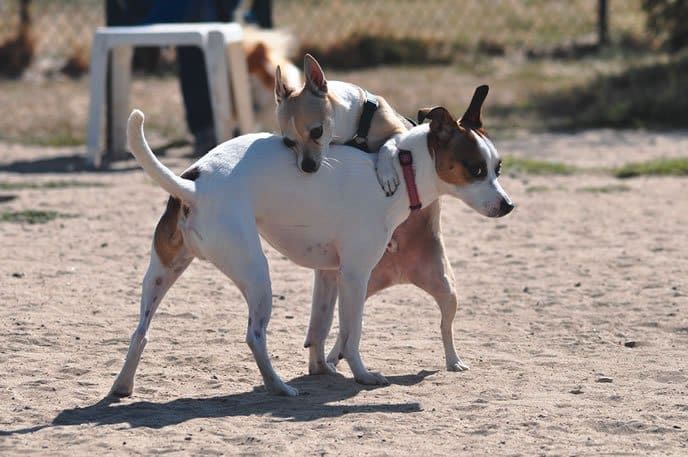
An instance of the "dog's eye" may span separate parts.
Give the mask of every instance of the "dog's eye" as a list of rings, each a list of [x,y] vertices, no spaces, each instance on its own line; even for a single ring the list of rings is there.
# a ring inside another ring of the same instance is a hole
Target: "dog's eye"
[[[296,146],[296,142],[286,137],[283,137],[283,144],[289,148],[293,148]]]
[[[310,130],[310,135],[311,139],[316,140],[322,137],[323,133],[323,128],[321,125]]]
[[[486,175],[486,171],[484,167],[480,166],[476,166],[474,167],[470,167],[469,169],[469,173],[474,177],[483,177]]]

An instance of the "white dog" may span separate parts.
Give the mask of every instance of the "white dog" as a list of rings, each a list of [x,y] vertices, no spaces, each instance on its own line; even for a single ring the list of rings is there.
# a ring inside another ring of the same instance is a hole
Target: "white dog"
[[[124,365],[112,388],[112,394],[123,396],[132,393],[135,372],[147,340],[147,334],[152,317],[165,293],[195,257],[209,260],[236,284],[248,303],[249,311],[246,340],[253,353],[267,389],[278,394],[297,395],[296,389],[284,383],[273,369],[267,351],[266,332],[272,309],[272,293],[267,261],[262,249],[259,235],[297,264],[314,269],[336,271],[338,276],[340,328],[336,350],[348,363],[357,381],[366,384],[386,384],[384,376],[367,370],[359,354],[363,308],[370,274],[382,256],[394,230],[407,219],[412,209],[431,204],[443,193],[459,198],[484,215],[498,217],[509,213],[514,206],[497,181],[499,158],[496,150],[479,129],[480,107],[488,91],[484,85],[476,93],[469,109],[460,122],[455,121],[445,108],[437,107],[426,114],[431,123],[416,127],[403,135],[400,141],[400,163],[396,163],[397,172],[405,177],[396,196],[387,197],[381,192],[375,176],[374,158],[354,148],[336,145],[336,160],[325,161],[320,172],[305,176],[289,163],[294,160],[284,147],[281,137],[265,134],[246,135],[221,144],[201,159],[179,178],[155,158],[143,136],[143,113],[132,111],[128,124],[129,147],[147,174],[173,196],[156,228],[150,263],[143,282],[139,325],[133,335]]]

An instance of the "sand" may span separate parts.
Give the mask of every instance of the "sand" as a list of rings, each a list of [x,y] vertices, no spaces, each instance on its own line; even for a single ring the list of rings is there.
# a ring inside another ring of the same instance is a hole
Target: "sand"
[[[443,228],[461,299],[455,327],[458,352],[472,369],[463,373],[446,372],[439,330],[439,312],[431,298],[412,286],[395,287],[367,301],[361,355],[370,368],[387,374],[391,386],[374,388],[355,384],[347,367],[340,365],[341,377],[307,376],[307,351],[303,347],[310,306],[311,274],[267,247],[276,298],[267,342],[277,371],[303,394],[293,399],[266,394],[244,337],[248,309],[234,285],[210,265],[196,260],[168,294],[155,318],[132,397],[118,402],[103,400],[120,366],[137,319],[140,282],[147,263],[153,229],[167,198],[130,160],[105,173],[75,172],[68,157],[82,149],[51,149],[0,144],[0,183],[42,183],[68,180],[105,185],[100,187],[0,190],[0,212],[28,209],[54,210],[69,216],[41,225],[0,222],[0,455],[8,455],[258,455],[686,455],[688,442],[688,374],[686,365],[688,292],[688,203],[685,178],[643,178],[621,181],[599,172],[562,177],[506,175],[501,182],[520,206],[505,219],[487,220],[456,200],[443,199]],[[497,142],[501,153],[554,159],[577,165],[597,168],[634,160],[685,154],[688,134],[599,131],[570,135],[528,135]],[[164,161],[176,171],[184,169],[191,161],[175,150]]]

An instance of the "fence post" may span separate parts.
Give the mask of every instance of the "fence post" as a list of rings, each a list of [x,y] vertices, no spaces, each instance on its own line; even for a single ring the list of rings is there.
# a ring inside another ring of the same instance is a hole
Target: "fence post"
[[[601,46],[607,45],[609,40],[608,33],[608,0],[598,0],[598,45]]]

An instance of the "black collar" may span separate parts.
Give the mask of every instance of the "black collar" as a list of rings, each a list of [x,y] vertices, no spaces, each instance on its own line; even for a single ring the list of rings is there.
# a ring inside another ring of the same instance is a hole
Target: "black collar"
[[[379,102],[375,96],[367,91],[364,90],[366,98],[361,115],[356,133],[353,139],[345,144],[347,145],[355,147],[366,152],[377,152],[375,151],[370,151],[368,147],[367,138],[371,125],[372,119],[379,106]]]

